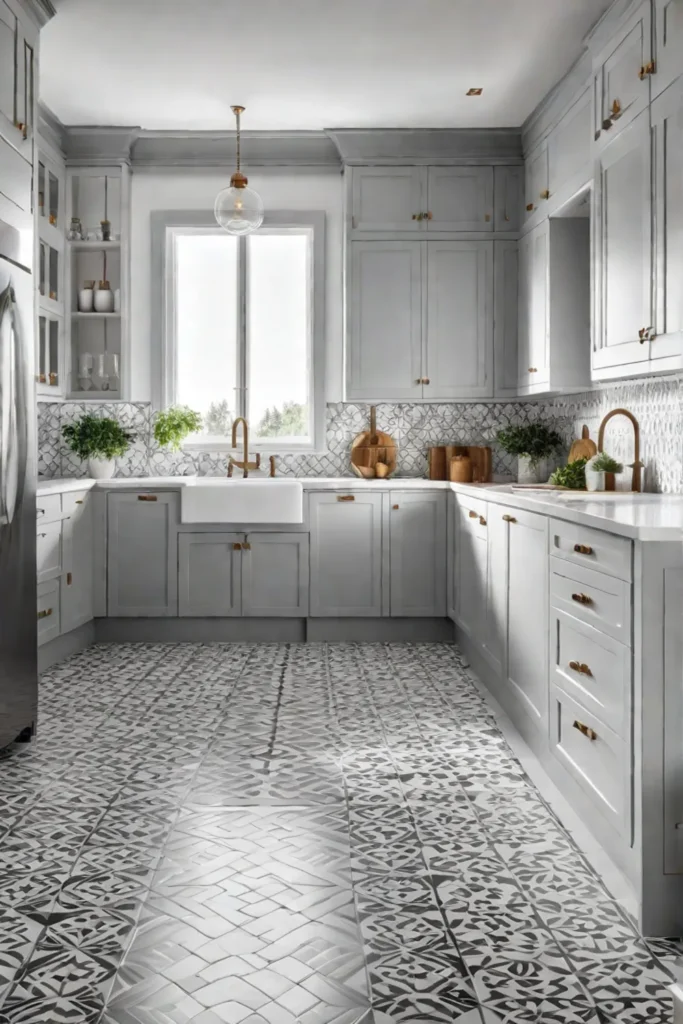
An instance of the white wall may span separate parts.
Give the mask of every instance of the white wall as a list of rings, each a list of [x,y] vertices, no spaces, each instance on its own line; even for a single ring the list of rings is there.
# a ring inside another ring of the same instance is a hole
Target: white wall
[[[198,173],[192,170],[167,173],[134,173],[132,177],[131,294],[131,400],[148,402],[151,398],[150,336],[151,332],[151,244],[150,213],[156,210],[212,210],[217,192],[227,185],[231,171],[227,167],[225,173]],[[339,173],[315,173],[291,170],[285,172],[251,173],[246,167],[250,184],[262,197],[267,210],[318,210],[326,213],[326,396],[328,402],[340,401],[342,394],[342,226],[343,179]]]

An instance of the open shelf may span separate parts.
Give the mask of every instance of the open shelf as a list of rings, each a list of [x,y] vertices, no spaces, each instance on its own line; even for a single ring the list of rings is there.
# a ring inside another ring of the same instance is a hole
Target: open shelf
[[[73,311],[71,315],[72,320],[81,320],[85,321],[90,320],[121,320],[121,312],[102,313],[96,312],[81,312]]]
[[[88,252],[86,251],[101,252],[120,250],[121,246],[121,241],[98,241],[76,240],[67,242],[69,248],[74,251]]]

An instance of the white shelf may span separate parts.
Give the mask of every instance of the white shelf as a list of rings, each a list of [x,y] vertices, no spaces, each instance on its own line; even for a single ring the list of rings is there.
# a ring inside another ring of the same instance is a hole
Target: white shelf
[[[80,321],[89,320],[121,320],[121,312],[104,313],[92,312],[81,312],[75,311],[71,313],[71,319]]]
[[[91,251],[91,252],[120,250],[121,246],[121,241],[96,241],[78,240],[76,241],[68,241],[68,246],[72,252],[78,252]]]
[[[83,391],[81,390],[71,391],[68,396],[69,400],[82,401],[120,401],[120,392],[116,390],[98,391],[100,390],[94,390]]]

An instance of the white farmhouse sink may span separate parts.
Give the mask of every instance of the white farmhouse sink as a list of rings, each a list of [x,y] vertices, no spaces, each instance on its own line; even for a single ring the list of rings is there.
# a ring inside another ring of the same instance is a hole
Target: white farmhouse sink
[[[303,522],[303,489],[300,481],[283,479],[278,480],[258,478],[191,478],[181,490],[181,522],[186,523],[283,524],[299,524]]]

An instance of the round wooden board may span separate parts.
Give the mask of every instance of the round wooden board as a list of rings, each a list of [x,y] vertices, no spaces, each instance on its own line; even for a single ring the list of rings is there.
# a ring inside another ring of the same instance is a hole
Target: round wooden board
[[[376,431],[374,435],[369,430],[363,432],[356,437],[352,443],[351,452],[351,465],[358,476],[367,477],[367,473],[359,471],[363,469],[373,469],[378,462],[385,463],[389,469],[386,478],[396,471],[397,451],[395,442],[391,436],[381,431]],[[371,444],[371,439],[377,443]]]

